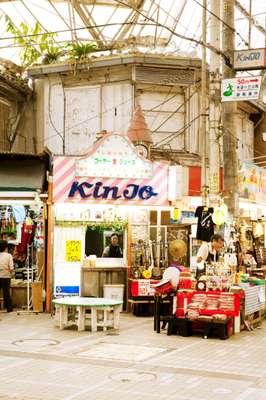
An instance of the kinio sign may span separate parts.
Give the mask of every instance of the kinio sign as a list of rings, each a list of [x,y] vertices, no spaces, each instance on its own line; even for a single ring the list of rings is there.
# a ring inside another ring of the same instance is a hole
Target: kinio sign
[[[140,156],[135,147],[125,135],[116,133],[112,134],[107,134],[94,145],[85,155],[77,157],[69,156],[55,156],[53,163],[53,203],[108,204],[125,205],[168,206],[169,202],[168,197],[169,163],[165,162],[151,161]]]
[[[148,200],[154,196],[159,195],[154,190],[152,186],[146,185],[143,186],[135,184],[127,184],[125,188],[122,189],[117,186],[108,186],[104,185],[100,180],[94,184],[87,181],[80,183],[78,181],[74,181],[69,192],[68,197],[72,198],[78,195],[83,199],[91,197],[95,199],[103,199],[116,200],[120,199],[129,200],[137,199],[144,200]]]
[[[259,49],[239,50],[234,52],[234,69],[237,70],[246,70],[259,69],[266,68],[266,48],[261,48],[263,49]]]

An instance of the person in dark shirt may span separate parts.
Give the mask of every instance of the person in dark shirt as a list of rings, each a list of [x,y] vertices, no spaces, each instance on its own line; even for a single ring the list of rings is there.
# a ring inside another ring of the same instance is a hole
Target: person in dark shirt
[[[117,234],[113,233],[111,236],[111,242],[109,246],[105,247],[105,248],[103,252],[102,257],[118,258],[122,258],[123,257],[123,253],[121,248],[120,247],[118,242],[118,238]]]

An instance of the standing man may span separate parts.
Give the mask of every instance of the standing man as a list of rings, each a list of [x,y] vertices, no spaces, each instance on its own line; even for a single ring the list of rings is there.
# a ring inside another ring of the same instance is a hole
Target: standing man
[[[10,288],[11,278],[14,272],[13,259],[12,255],[7,252],[8,247],[8,243],[4,240],[0,240],[0,286],[3,290],[4,304],[7,310],[7,312],[11,312],[13,310],[12,305],[12,301],[10,295]]]
[[[117,234],[113,233],[111,236],[111,242],[109,246],[105,247],[104,251],[103,252],[102,257],[121,258],[123,257],[123,253],[122,250],[119,245],[118,238]]]
[[[202,260],[206,262],[210,262],[214,261],[214,262],[218,261],[219,253],[224,244],[224,238],[219,234],[216,234],[212,235],[209,243],[203,243],[200,247],[197,254],[197,263],[200,263]]]
[[[215,234],[211,236],[210,242],[207,243],[203,243],[200,247],[197,254],[197,258],[196,260],[198,265],[197,268],[197,273],[196,275],[200,274],[200,275],[204,273],[205,269],[204,262],[214,262],[218,261],[219,256],[219,252],[223,246],[224,244],[224,238],[219,234]]]

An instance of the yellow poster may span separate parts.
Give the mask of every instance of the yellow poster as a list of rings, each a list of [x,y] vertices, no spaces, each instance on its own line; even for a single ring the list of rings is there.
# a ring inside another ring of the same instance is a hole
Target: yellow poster
[[[75,240],[67,240],[66,243],[66,262],[77,262],[81,261],[81,241]]]

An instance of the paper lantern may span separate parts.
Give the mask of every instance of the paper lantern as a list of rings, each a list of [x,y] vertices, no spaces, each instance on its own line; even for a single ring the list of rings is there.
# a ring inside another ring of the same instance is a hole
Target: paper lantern
[[[216,208],[215,208],[213,213],[212,215],[212,219],[215,224],[219,226],[223,224],[224,224],[225,220],[225,213],[223,209],[219,207],[218,207]]]
[[[175,207],[175,208],[172,209],[170,213],[170,217],[173,221],[178,222],[181,220],[182,212],[180,209]]]

